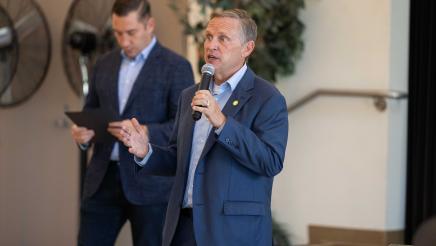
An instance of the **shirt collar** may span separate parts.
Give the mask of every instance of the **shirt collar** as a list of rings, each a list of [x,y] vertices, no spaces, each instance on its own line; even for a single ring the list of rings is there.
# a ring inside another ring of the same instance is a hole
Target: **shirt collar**
[[[121,49],[121,54],[123,58],[123,59],[127,59],[130,61],[137,62],[146,60],[157,41],[156,37],[154,35],[150,43],[137,55],[133,58],[132,59],[126,56],[124,51],[122,50]]]
[[[245,62],[244,65],[235,73],[225,82],[220,86],[216,85],[214,81],[214,83],[211,83],[210,90],[215,93],[218,94],[219,94],[225,89],[223,87],[231,86],[230,87],[232,93],[237,86],[247,70],[247,66]],[[218,89],[219,88],[223,88],[223,89],[219,90],[215,92],[214,89]]]

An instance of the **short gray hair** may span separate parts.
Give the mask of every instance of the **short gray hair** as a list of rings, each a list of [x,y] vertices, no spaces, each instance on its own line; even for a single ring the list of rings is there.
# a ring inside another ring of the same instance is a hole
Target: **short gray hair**
[[[226,17],[235,19],[239,20],[242,30],[242,34],[243,40],[244,42],[251,41],[251,40],[255,42],[257,37],[257,26],[255,22],[249,15],[245,10],[239,9],[228,9],[230,10],[225,10],[218,12],[214,12],[211,16],[211,20],[214,18],[219,18]]]

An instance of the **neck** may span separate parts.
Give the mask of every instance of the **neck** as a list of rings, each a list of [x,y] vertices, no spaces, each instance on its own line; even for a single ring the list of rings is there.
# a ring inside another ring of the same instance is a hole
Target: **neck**
[[[215,83],[215,84],[220,85],[227,81],[230,77],[232,77],[235,73],[241,69],[244,64],[243,62],[241,65],[235,67],[235,68],[228,72],[224,74],[222,73],[215,73],[214,79]]]

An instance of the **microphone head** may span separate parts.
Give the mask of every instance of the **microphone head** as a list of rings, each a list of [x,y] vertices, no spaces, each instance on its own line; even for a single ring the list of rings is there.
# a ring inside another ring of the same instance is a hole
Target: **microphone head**
[[[212,64],[207,63],[203,65],[201,69],[201,73],[203,74],[206,73],[210,75],[214,75],[215,69]]]

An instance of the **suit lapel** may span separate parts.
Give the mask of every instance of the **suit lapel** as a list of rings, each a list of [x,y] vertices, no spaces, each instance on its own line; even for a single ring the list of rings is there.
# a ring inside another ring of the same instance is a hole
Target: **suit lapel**
[[[109,81],[109,87],[108,89],[110,98],[112,98],[115,100],[108,100],[113,103],[110,105],[111,109],[112,110],[118,114],[119,114],[119,106],[118,87],[119,73],[121,65],[122,58],[120,52],[121,52],[118,48],[117,51],[113,54],[117,55],[114,61],[112,69],[109,69],[108,72],[109,73],[107,77]]]
[[[245,104],[252,96],[252,89],[254,86],[254,74],[248,67],[247,71],[231,95],[225,105],[222,111],[226,117],[234,117]],[[205,144],[205,146],[199,159],[202,160],[212,147],[216,141],[215,134],[214,130],[212,129]]]
[[[184,129],[181,131],[182,135],[178,137],[178,140],[181,141],[178,145],[181,149],[181,155],[182,155],[180,160],[183,165],[182,171],[186,172],[188,170],[193,138],[193,134],[195,122],[193,121],[191,110],[186,110],[184,114],[180,120],[181,124],[178,128]],[[187,93],[188,102],[186,106],[190,107],[190,100],[194,95],[197,87],[193,87],[192,90]]]
[[[158,63],[158,60],[160,52],[160,46],[158,42],[156,42],[155,46],[154,46],[139,73],[136,79],[132,88],[126,104],[122,113],[122,114],[127,111],[127,110],[132,104],[137,95],[140,93],[141,88],[144,84],[153,82],[150,76],[153,72],[153,68],[156,68],[156,63]]]

